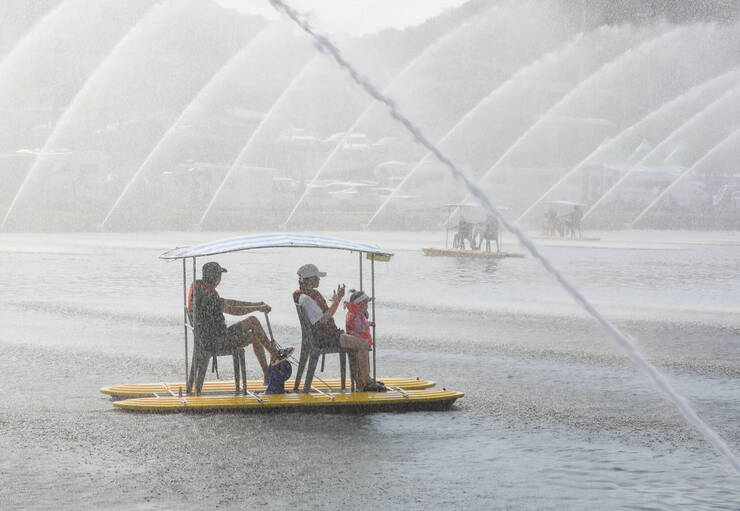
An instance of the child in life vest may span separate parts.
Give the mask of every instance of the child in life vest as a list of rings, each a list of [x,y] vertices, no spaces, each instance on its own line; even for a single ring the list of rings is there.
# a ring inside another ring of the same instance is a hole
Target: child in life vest
[[[373,347],[373,342],[370,327],[374,326],[374,323],[368,320],[368,303],[374,299],[362,291],[356,291],[352,290],[349,301],[344,302],[344,306],[347,310],[346,321],[346,332],[351,335],[365,339],[368,343],[368,347]]]

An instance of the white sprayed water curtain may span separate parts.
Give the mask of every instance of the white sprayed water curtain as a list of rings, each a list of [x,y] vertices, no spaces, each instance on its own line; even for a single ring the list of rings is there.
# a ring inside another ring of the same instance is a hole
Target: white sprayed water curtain
[[[349,73],[352,79],[372,97],[386,106],[391,116],[405,127],[417,142],[429,150],[457,179],[461,180],[471,195],[475,197],[486,210],[495,216],[544,267],[561,285],[610,335],[640,369],[644,371],[658,389],[666,395],[676,406],[687,422],[698,430],[729,462],[740,475],[740,462],[725,441],[697,415],[686,399],[676,391],[668,379],[638,351],[633,341],[624,334],[595,308],[591,303],[539,250],[517,225],[509,221],[483,191],[463,174],[452,161],[443,154],[415,125],[398,110],[394,102],[383,94],[364,76],[359,73],[342,55],[338,48],[325,36],[315,32],[303,16],[280,0],[269,0],[275,9],[285,14],[312,38],[320,50],[333,58],[340,67]]]

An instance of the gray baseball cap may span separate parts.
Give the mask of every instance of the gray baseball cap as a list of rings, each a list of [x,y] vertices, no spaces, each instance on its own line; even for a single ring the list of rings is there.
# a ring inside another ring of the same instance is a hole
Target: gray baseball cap
[[[304,265],[299,268],[297,272],[298,276],[302,278],[319,277],[324,277],[327,275],[326,272],[320,272],[316,265],[308,263]]]

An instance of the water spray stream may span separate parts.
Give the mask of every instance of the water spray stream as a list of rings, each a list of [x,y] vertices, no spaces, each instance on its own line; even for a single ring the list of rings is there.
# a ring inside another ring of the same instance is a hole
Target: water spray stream
[[[319,56],[317,55],[307,62],[274,102],[270,109],[261,120],[236,158],[225,175],[219,186],[213,195],[209,203],[198,222],[198,227],[202,225],[224,187],[244,156],[251,148],[258,135],[272,115],[283,103],[296,86],[311,68],[313,63],[317,61]]]
[[[250,39],[248,43],[234,54],[211,78],[201,89],[184,109],[163,135],[130,179],[109,210],[102,222],[102,227],[106,227],[109,220],[112,215],[123,200],[138,178],[144,171],[148,169],[155,156],[159,154],[160,149],[168,142],[172,134],[187,115],[209,95],[220,81],[245,54],[249,53],[260,36],[267,31],[267,26],[258,32],[255,36]]]
[[[736,86],[728,91],[699,112],[673,130],[666,138],[644,156],[636,163],[629,168],[627,172],[622,176],[609,188],[600,197],[584,214],[582,220],[584,220],[616,190],[644,163],[660,150],[666,146],[694,124],[701,121],[705,115],[713,110],[721,110],[722,103],[735,94],[740,93],[740,86]]]
[[[656,205],[660,202],[661,199],[683,179],[706,161],[715,153],[721,149],[733,139],[737,138],[740,133],[740,128],[738,128],[724,138],[717,144],[716,144],[708,151],[695,163],[683,172],[662,191],[658,195],[632,222],[633,227]]]
[[[48,154],[54,145],[59,134],[66,126],[72,115],[87,95],[95,86],[98,80],[108,68],[128,42],[136,37],[139,31],[163,9],[165,4],[159,4],[150,8],[146,13],[119,41],[87,79],[56,123],[54,129],[45,142],[41,151],[37,155],[30,169],[26,174],[0,224],[0,229],[4,228],[13,211],[15,206],[31,179],[36,173],[41,164],[42,156]]]
[[[312,186],[320,177],[342,147],[345,141],[350,135],[361,123],[372,110],[376,103],[371,100],[368,105],[348,128],[322,163],[316,173],[299,198],[282,225],[286,227],[312,188]],[[411,70],[415,67],[439,47],[454,37],[470,24],[470,22],[466,22],[446,34],[433,43],[427,46],[421,53],[417,55],[402,68],[393,78],[387,86],[383,89],[383,93],[387,93]],[[498,6],[494,6],[494,8],[488,10],[484,15],[488,14]]]
[[[483,107],[498,96],[501,92],[512,86],[522,77],[526,75],[534,67],[554,56],[574,47],[583,37],[583,33],[578,33],[575,37],[562,48],[556,51],[547,53],[541,57],[525,66],[518,71],[503,83],[492,90],[471,109],[461,117],[445,135],[435,143],[438,146],[445,143],[458,129],[472,118],[476,111]],[[420,167],[434,155],[428,151],[403,178],[379,207],[366,224],[366,226],[370,226],[373,221],[384,209],[387,205],[402,189],[406,184],[415,174]]]
[[[606,73],[615,69],[625,61],[633,57],[636,53],[650,49],[656,44],[663,43],[668,39],[676,37],[686,30],[681,28],[675,28],[642,43],[636,48],[630,47],[595,71],[583,80],[559,101],[549,109],[520,136],[478,180],[478,184],[483,184],[501,165],[507,158],[527,140],[529,136],[555,112],[569,101],[594,83],[598,79],[603,77]],[[452,211],[452,215],[456,214],[459,208]]]
[[[707,94],[707,90],[725,81],[735,80],[739,70],[737,68],[710,79],[699,85],[694,86],[688,91],[662,105],[609,140],[603,143],[562,176],[541,195],[528,206],[523,213],[519,215],[516,222],[521,222],[540,202],[544,200],[561,185],[585,166],[610,148],[615,147],[625,139],[642,128],[656,118],[701,95],[702,97]]]
[[[22,57],[24,48],[42,34],[48,33],[49,29],[46,24],[51,24],[63,9],[69,1],[62,1],[47,13],[18,41],[14,45],[10,50],[0,61],[0,77],[4,77],[10,67],[11,68],[17,59]]]
[[[379,92],[377,88],[348,62],[344,58],[336,46],[324,36],[315,32],[305,19],[281,0],[269,0],[274,8],[284,13],[302,28],[326,54],[332,57],[340,67],[347,71],[355,82],[374,98],[386,106],[391,116],[404,126],[416,140],[434,154],[441,163],[448,168],[452,175],[463,183],[470,193],[477,198],[487,211],[495,216],[543,266],[580,305],[594,318],[598,321],[637,366],[645,372],[658,389],[664,393],[676,406],[687,422],[695,427],[728,461],[740,475],[740,463],[724,440],[698,416],[685,398],[677,392],[667,378],[638,351],[633,341],[620,331],[589,302],[586,298],[539,250],[517,225],[509,221],[483,191],[463,174],[416,126],[399,111],[393,101]]]

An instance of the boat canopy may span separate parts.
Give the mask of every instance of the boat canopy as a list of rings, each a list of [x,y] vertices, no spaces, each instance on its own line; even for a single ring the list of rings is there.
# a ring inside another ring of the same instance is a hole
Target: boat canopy
[[[196,246],[176,248],[163,253],[159,258],[166,259],[181,259],[205,256],[263,248],[296,247],[335,249],[359,252],[388,257],[393,253],[381,250],[378,246],[331,237],[292,233],[265,233],[231,238],[204,243]]]

